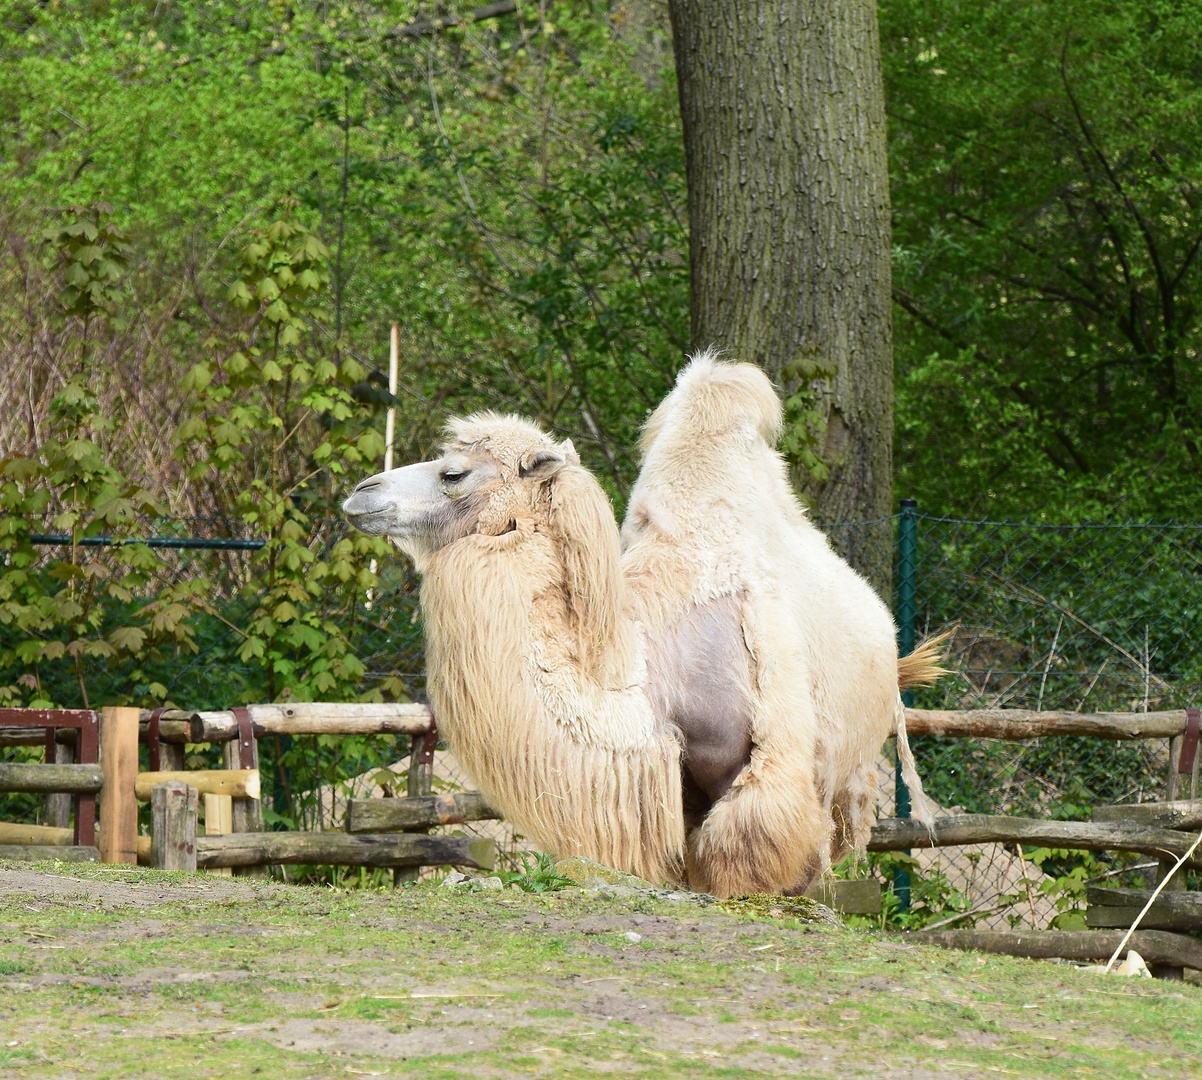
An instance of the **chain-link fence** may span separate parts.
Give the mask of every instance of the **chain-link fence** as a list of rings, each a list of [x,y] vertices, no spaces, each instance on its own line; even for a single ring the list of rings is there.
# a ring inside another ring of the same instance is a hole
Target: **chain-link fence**
[[[950,709],[1021,708],[1039,711],[1154,711],[1196,705],[1202,695],[1202,656],[1194,645],[1202,628],[1202,524],[1107,523],[1069,526],[961,520],[924,516],[912,508],[892,519],[895,555],[891,594],[903,643],[947,632],[950,676],[914,696],[917,707]],[[1162,799],[1168,771],[1168,740],[1119,741],[1059,736],[1020,742],[919,737],[911,739],[926,791],[944,810],[1085,820],[1095,805]],[[1039,856],[1041,869],[1016,845],[976,845],[920,852],[918,873],[928,894],[935,892],[946,909],[979,913],[957,925],[1045,927],[1074,902],[1070,886],[1049,888],[1074,860],[1090,876],[1141,884],[1155,864],[1120,856]],[[881,815],[894,813],[894,768],[881,760]],[[863,524],[830,527],[833,544],[842,549]]]

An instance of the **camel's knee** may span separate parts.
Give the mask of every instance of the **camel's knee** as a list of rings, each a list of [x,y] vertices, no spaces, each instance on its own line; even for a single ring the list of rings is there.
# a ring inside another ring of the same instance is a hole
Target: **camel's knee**
[[[798,775],[777,775],[768,769],[760,769],[715,804],[689,841],[690,883],[696,878],[711,894],[724,896],[766,892],[773,893],[796,887],[803,878],[811,879],[820,867],[829,832],[814,786]]]

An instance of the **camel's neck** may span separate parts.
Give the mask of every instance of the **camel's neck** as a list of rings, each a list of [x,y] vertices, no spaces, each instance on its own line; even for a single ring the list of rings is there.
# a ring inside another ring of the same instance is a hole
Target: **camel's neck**
[[[556,543],[544,533],[523,530],[500,537],[469,537],[439,552],[427,565],[422,590],[430,697],[439,721],[458,757],[482,790],[518,828],[545,849],[565,854],[579,853],[659,880],[674,877],[682,840],[678,746],[672,733],[656,723],[649,704],[633,626],[618,619],[602,679],[578,653],[579,636],[573,633]]]
[[[431,684],[451,712],[516,715],[553,721],[557,735],[590,746],[637,751],[654,738],[654,725],[644,692],[646,680],[638,627],[619,613],[606,640],[589,642],[601,658],[584,656],[565,597],[555,544],[544,534],[531,531],[486,537],[475,536],[450,546],[429,562],[422,584],[422,605],[427,638],[427,667]]]

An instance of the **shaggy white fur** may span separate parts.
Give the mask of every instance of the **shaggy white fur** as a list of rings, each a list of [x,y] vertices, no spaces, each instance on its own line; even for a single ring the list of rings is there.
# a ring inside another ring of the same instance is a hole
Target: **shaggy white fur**
[[[618,528],[606,496],[568,444],[557,444],[527,420],[484,414],[451,422],[445,452],[459,460],[486,463],[496,470],[471,533],[422,555],[422,606],[426,630],[428,688],[435,713],[456,754],[492,803],[544,850],[582,855],[656,882],[680,881],[683,842],[679,743],[674,731],[654,718],[645,693],[646,674],[639,629],[621,614],[625,586],[620,572]]]

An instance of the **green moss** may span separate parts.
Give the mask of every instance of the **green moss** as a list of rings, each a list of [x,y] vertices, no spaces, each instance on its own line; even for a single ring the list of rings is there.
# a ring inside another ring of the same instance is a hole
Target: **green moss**
[[[831,909],[807,897],[797,897],[768,894],[754,894],[721,900],[716,906],[721,910],[732,914],[764,919],[795,919],[804,923],[832,926],[841,926],[838,918]]]

